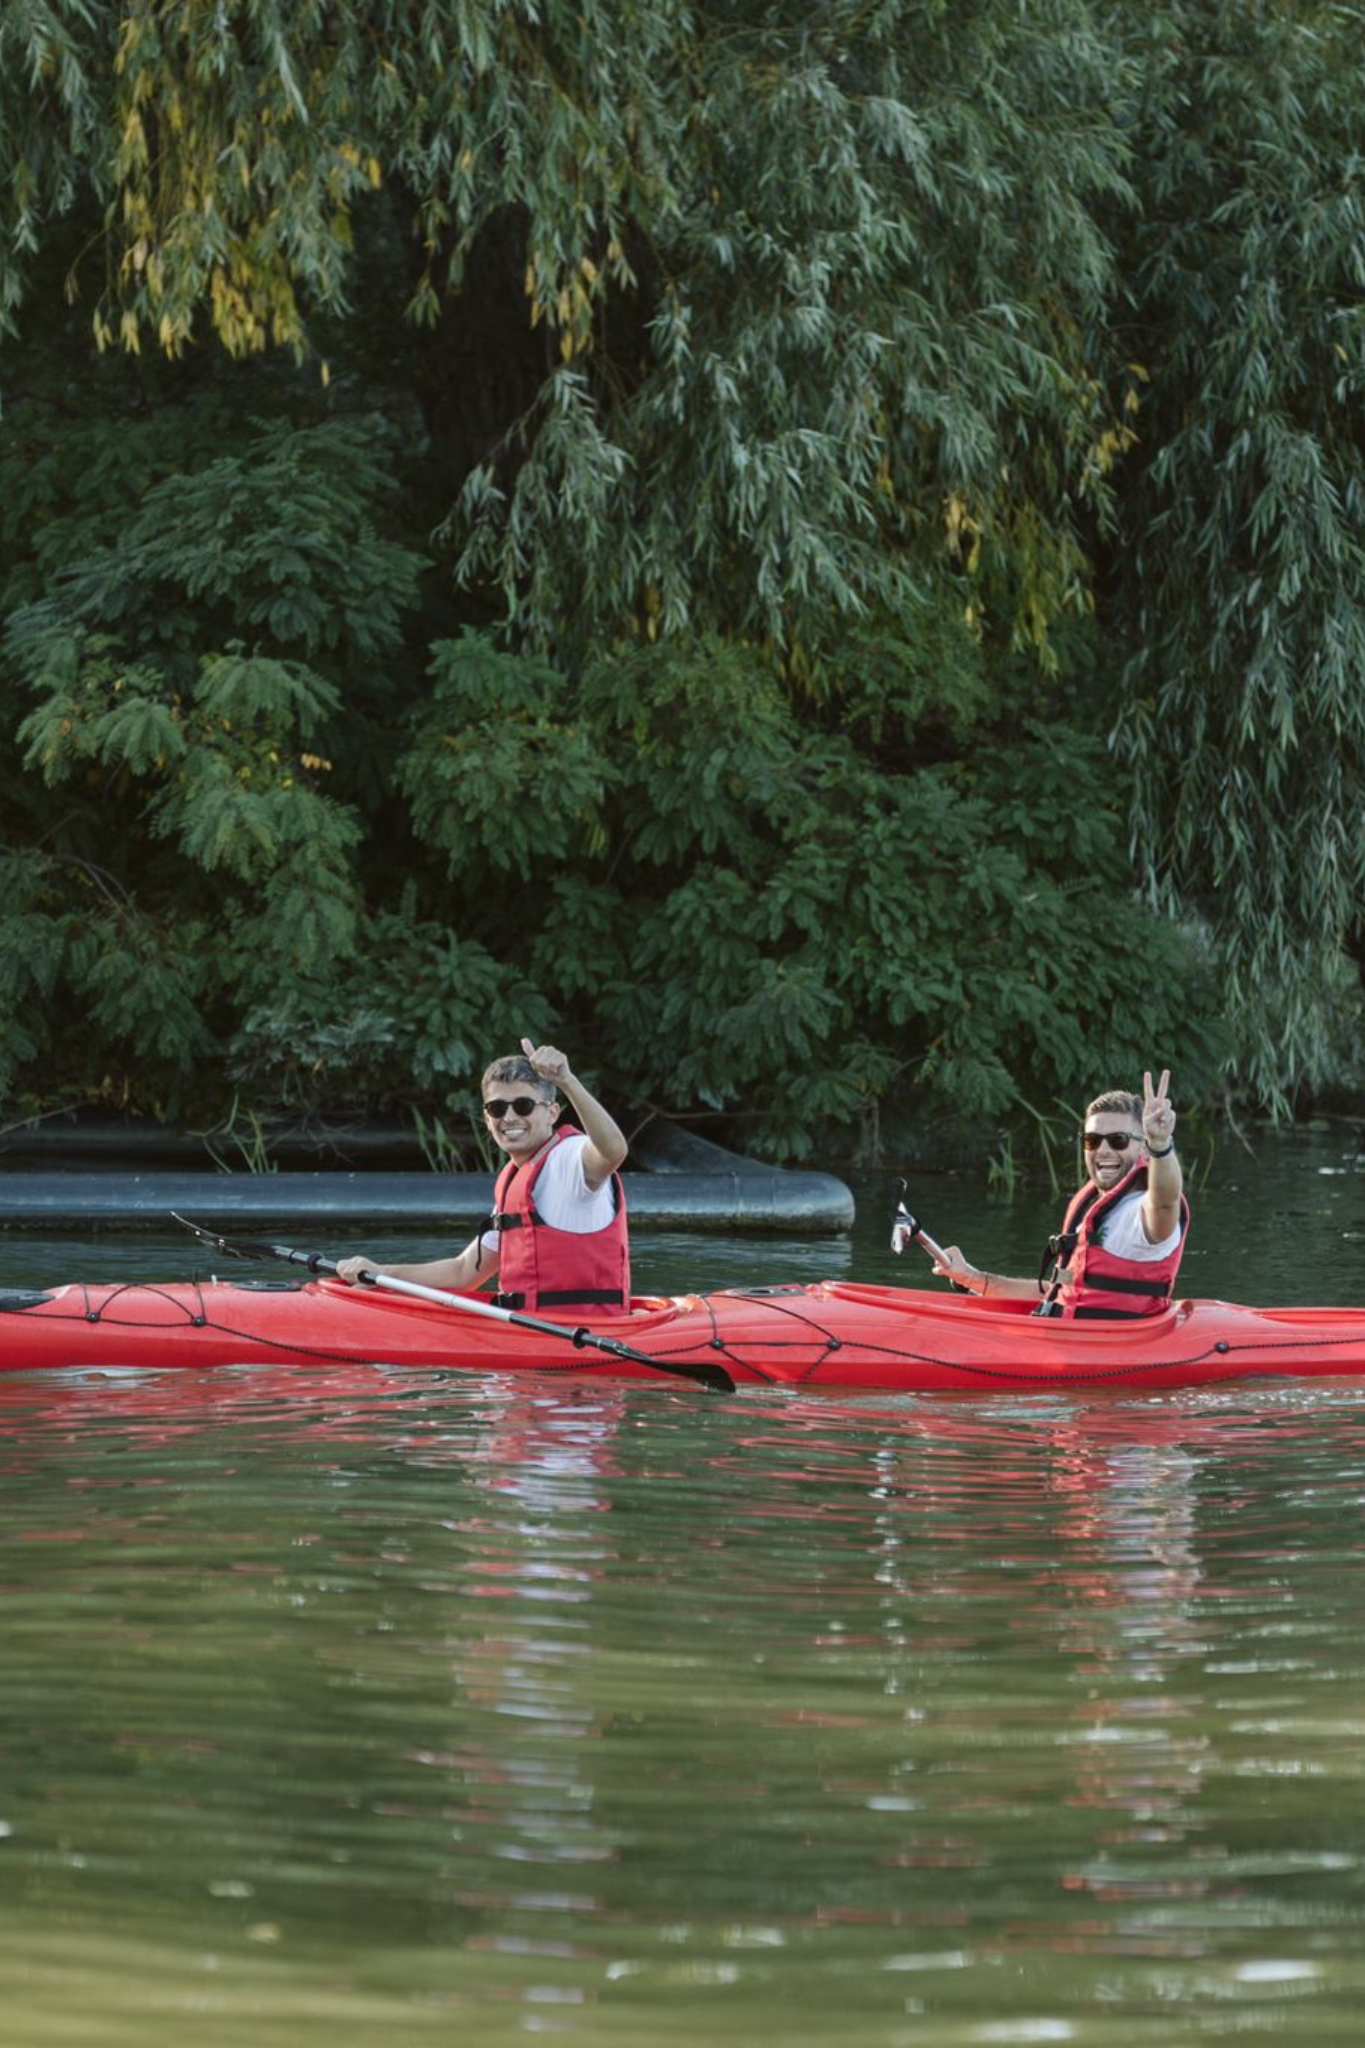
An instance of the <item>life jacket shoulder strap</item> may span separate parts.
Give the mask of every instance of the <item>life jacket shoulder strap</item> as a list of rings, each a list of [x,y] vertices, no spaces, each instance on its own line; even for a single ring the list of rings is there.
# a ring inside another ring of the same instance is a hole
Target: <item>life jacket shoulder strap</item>
[[[1073,1229],[1056,1232],[1046,1241],[1039,1267],[1038,1282],[1040,1293],[1046,1293],[1050,1285],[1055,1287],[1058,1270],[1069,1262],[1079,1241],[1079,1232]]]

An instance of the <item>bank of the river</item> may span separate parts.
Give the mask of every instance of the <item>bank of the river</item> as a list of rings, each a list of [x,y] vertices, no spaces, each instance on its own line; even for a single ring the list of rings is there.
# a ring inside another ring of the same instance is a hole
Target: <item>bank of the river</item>
[[[915,1171],[904,1177],[899,1172],[855,1173],[836,1183],[848,1204],[823,1224],[816,1213],[787,1228],[718,1228],[698,1234],[691,1218],[675,1221],[637,1196],[633,1203],[636,1280],[646,1293],[839,1276],[914,1285],[933,1284],[921,1253],[892,1257],[891,1220],[904,1184],[914,1211],[940,1243],[960,1243],[975,1260],[1000,1271],[1036,1272],[1044,1238],[1057,1222],[1063,1201],[1038,1173],[1007,1201],[980,1173]],[[1186,1155],[1187,1179],[1195,1217],[1180,1284],[1190,1294],[1263,1303],[1365,1304],[1365,1155],[1350,1124],[1257,1134],[1248,1144],[1231,1139]],[[79,1216],[0,1234],[0,1281],[29,1285],[123,1273],[142,1279],[184,1277],[197,1255],[189,1237],[171,1223],[159,1197],[128,1236],[117,1203],[98,1232]],[[300,1223],[302,1242],[332,1253],[374,1245],[396,1259],[426,1256],[473,1220],[454,1215],[444,1199],[449,1176],[423,1176],[436,1204],[414,1220],[387,1219],[375,1201],[383,1176],[359,1175],[348,1211]],[[196,1179],[200,1194],[271,1182],[285,1176],[219,1175]],[[671,1176],[634,1176],[665,1191]],[[0,1176],[0,1195],[18,1179]]]

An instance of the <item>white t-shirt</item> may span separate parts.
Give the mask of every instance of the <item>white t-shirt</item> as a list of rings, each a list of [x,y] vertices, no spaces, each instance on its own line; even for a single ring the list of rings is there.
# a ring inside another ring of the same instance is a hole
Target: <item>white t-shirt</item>
[[[1160,1260],[1174,1253],[1180,1247],[1181,1225],[1163,1241],[1151,1244],[1146,1238],[1141,1213],[1145,1195],[1142,1190],[1134,1190],[1115,1207],[1101,1226],[1099,1239],[1106,1251],[1115,1256],[1139,1262],[1148,1262]]]
[[[610,1178],[596,1191],[589,1187],[584,1174],[583,1156],[589,1140],[580,1133],[555,1145],[544,1162],[535,1186],[535,1206],[546,1224],[574,1234],[587,1234],[608,1227],[615,1213],[615,1198]],[[485,1259],[499,1255],[499,1232],[484,1232],[481,1245]]]

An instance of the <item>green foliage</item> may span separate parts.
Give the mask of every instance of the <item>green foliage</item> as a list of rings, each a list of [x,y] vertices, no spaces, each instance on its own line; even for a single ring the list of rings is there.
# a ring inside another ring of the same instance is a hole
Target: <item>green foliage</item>
[[[28,852],[0,854],[0,977],[0,1099],[8,1099],[22,1070],[47,1055],[54,994],[60,985],[67,949],[67,922],[49,910],[44,900],[45,862]]]
[[[934,0],[696,9],[689,0],[429,0],[420,30],[400,0],[328,9],[281,0],[150,0],[126,12],[30,9],[6,31],[7,81],[0,99],[0,187],[10,194],[10,235],[0,235],[0,309],[16,307],[44,229],[85,211],[102,265],[73,252],[65,278],[101,346],[182,356],[207,329],[237,358],[283,344],[304,357],[346,313],[373,231],[406,243],[406,271],[386,262],[373,273],[447,349],[463,321],[482,322],[487,352],[447,499],[463,576],[495,586],[530,641],[583,648],[628,624],[643,634],[739,626],[779,636],[909,599],[947,498],[988,553],[1002,547],[1023,568],[1011,630],[1046,649],[1052,617],[1076,601],[1084,567],[1068,493],[1101,492],[1083,328],[1109,283],[1110,254],[1095,211],[1125,193],[1125,146],[1112,113],[1129,65],[1098,12],[1080,0],[946,10]],[[500,287],[491,311],[475,294],[490,270]]]
[[[12,612],[5,637],[6,675],[32,707],[14,719],[23,766],[62,798],[23,861],[28,927],[15,935],[40,962],[50,1012],[75,1005],[90,1023],[83,1068],[111,1060],[141,1064],[137,1098],[165,1103],[196,1094],[196,1063],[226,1057],[234,1013],[308,977],[327,977],[355,951],[360,891],[355,859],[363,828],[353,808],[326,790],[334,765],[322,750],[341,715],[344,688],[375,658],[391,653],[415,593],[420,557],[381,536],[377,512],[389,480],[375,453],[383,438],[358,422],[255,431],[241,454],[161,476],[131,517],[115,520],[102,473],[85,489],[70,479],[66,512],[52,516],[27,570],[41,594]],[[56,1042],[53,1018],[38,1032],[23,1023],[24,977],[16,972],[4,992],[16,1058],[33,1062]],[[258,635],[250,647],[232,633],[242,623]],[[53,532],[59,529],[74,552],[64,559]]]
[[[378,532],[377,507],[391,487],[391,474],[378,457],[385,430],[374,420],[358,419],[297,429],[260,423],[240,455],[224,456],[192,472],[176,470],[148,488],[140,505],[96,546],[84,517],[45,539],[48,551],[62,550],[50,596],[22,612],[15,629],[18,650],[55,624],[98,624],[120,634],[125,644],[175,663],[179,644],[221,633],[225,641],[249,631],[253,643],[356,664],[389,654],[399,643],[403,613],[414,603],[421,558]]]
[[[1225,3],[1143,13],[1142,211],[1131,229],[1132,346],[1151,367],[1141,460],[1124,503],[1124,526],[1134,568],[1127,594],[1134,643],[1116,741],[1135,769],[1137,844],[1153,900],[1197,906],[1210,923],[1225,965],[1229,1008],[1244,1021],[1234,1069],[1244,1085],[1273,1102],[1332,1071],[1332,1014],[1344,947],[1365,962],[1360,908],[1365,896],[1365,448],[1359,428],[1365,389],[1365,168],[1359,141],[1365,13],[1359,6],[1246,7]]]
[[[493,578],[532,634],[632,623],[647,638],[723,624],[781,639],[880,607],[905,608],[940,547],[939,508],[945,497],[989,552],[1026,527],[1037,541],[1009,628],[1046,645],[1050,615],[1076,600],[1081,557],[1059,478],[1085,489],[1089,394],[1078,349],[1079,321],[1108,278],[1108,253],[1091,206],[1124,191],[1122,142],[1093,112],[1108,100],[1119,65],[1082,8],[829,7],[753,9],[701,29],[674,15],[689,61],[646,78],[647,49],[625,52],[632,90],[586,108],[597,148],[578,216],[543,246],[540,187],[528,193],[528,285],[536,310],[558,327],[562,362],[540,384],[513,430],[525,452],[509,484],[505,448],[470,471],[452,527],[466,576]],[[627,150],[611,123],[624,100],[644,144]],[[526,156],[563,146],[553,121]],[[638,185],[624,167],[644,155],[653,176]],[[644,10],[656,37],[673,9]],[[629,199],[636,237],[620,226]],[[593,86],[588,66],[569,92]]]
[[[438,642],[433,649],[431,695],[416,712],[414,741],[397,763],[397,785],[409,801],[414,831],[421,840],[445,853],[451,879],[466,877],[472,864],[529,877],[541,866],[569,861],[580,848],[596,853],[602,846],[601,805],[608,778],[596,736],[581,722],[560,715],[566,688],[551,664],[500,653],[468,631],[458,642]]]
[[[229,1072],[270,1104],[311,1112],[358,1096],[388,1108],[409,1102],[413,1093],[444,1105],[464,1102],[495,1047],[515,1051],[522,1031],[548,1033],[553,1012],[519,968],[502,964],[478,942],[461,940],[447,927],[416,917],[414,891],[406,889],[397,909],[370,918],[353,953],[326,974],[293,975],[245,1014],[229,1049]]]
[[[47,328],[41,361],[8,352],[22,382],[7,394],[0,440],[0,609],[6,614],[41,597],[51,579],[117,543],[131,514],[159,483],[210,463],[240,428],[232,406],[216,392],[181,394],[176,404],[159,403],[155,379],[131,383],[124,363],[80,364],[81,348]],[[69,374],[81,368],[79,396],[74,398]]]
[[[711,640],[696,648],[678,643],[601,658],[588,673],[584,702],[598,729],[607,733],[606,757],[621,764],[626,832],[633,860],[664,866],[721,852],[742,871],[762,860],[767,839],[800,796],[803,732],[777,674],[748,647]]]
[[[1075,814],[1073,791],[1106,776],[1102,746],[1031,722],[1007,753],[984,745],[979,759],[886,773],[862,725],[841,732],[838,706],[814,729],[765,656],[708,642],[687,653],[678,643],[601,660],[580,692],[604,756],[619,764],[608,815],[609,871],[594,888],[557,886],[553,907],[521,895],[523,929],[545,924],[528,957],[541,984],[595,987],[599,1053],[665,1109],[746,1104],[748,1141],[783,1157],[811,1152],[828,1125],[851,1126],[877,1099],[934,1096],[969,1114],[1009,1115],[1025,1092],[1088,1091],[1097,1072],[1140,1073],[1153,1039],[1180,1044],[1187,1073],[1210,1072],[1215,1034],[1189,1014],[1201,967],[1187,939],[1131,900],[1117,801]],[[464,879],[483,897],[477,866]]]
[[[211,973],[207,927],[197,922],[179,921],[173,930],[161,929],[143,918],[128,917],[111,927],[94,925],[71,932],[68,972],[72,991],[79,991],[88,1028],[96,1038],[118,1049],[125,1058],[149,1061],[153,1067],[202,1057],[212,1050],[212,1039],[202,1017],[200,1003]]]
[[[110,1065],[146,1063],[147,1074],[189,1064],[213,1050],[200,1005],[211,976],[205,926],[193,920],[166,921],[145,914],[106,872],[89,862],[65,861],[30,851],[0,855],[0,887],[6,906],[0,930],[0,1092],[9,1095],[27,1069],[47,1100],[106,1092]],[[82,1019],[82,1031],[75,1035],[66,1021],[73,1013]]]
[[[0,12],[0,700],[4,894],[0,1090],[192,1108],[205,1122],[345,1104],[417,1112],[445,1150],[484,1058],[530,1033],[558,1038],[620,1099],[742,1116],[754,1147],[790,1158],[856,1129],[891,1141],[924,1106],[1027,1130],[1035,1110],[1169,1061],[1184,1095],[1222,1083],[1270,1099],[1350,1065],[1361,1022],[1365,606],[1360,105],[1365,7],[1168,0],[1148,11],[1075,0],[696,5],[690,0],[427,0],[419,19],[401,1],[147,0],[120,10],[40,0]]]

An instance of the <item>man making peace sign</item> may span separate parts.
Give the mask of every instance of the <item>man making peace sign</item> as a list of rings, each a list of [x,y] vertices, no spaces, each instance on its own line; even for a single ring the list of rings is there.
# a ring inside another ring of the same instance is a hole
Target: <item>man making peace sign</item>
[[[1175,1114],[1169,1099],[1169,1069],[1154,1087],[1150,1072],[1144,1075],[1144,1096],[1114,1089],[1098,1096],[1085,1111],[1083,1139],[1087,1178],[1070,1203],[1060,1233],[1049,1241],[1044,1274],[1036,1281],[989,1273],[973,1266],[955,1245],[944,1250],[934,1270],[976,1296],[1012,1299],[1045,1297],[1038,1312],[1090,1319],[1121,1319],[1157,1313],[1169,1303],[1185,1245],[1190,1215],[1173,1138]]]

